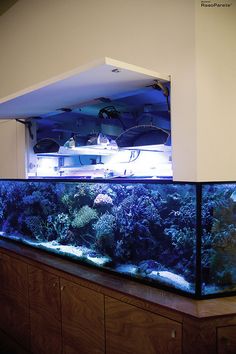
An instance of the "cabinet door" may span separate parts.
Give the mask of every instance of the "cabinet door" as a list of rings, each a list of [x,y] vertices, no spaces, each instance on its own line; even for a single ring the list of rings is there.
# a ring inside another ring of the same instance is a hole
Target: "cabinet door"
[[[37,354],[60,354],[62,351],[61,324],[60,297],[60,293],[59,278],[52,274],[37,268],[29,266],[28,275],[29,273],[29,289],[30,311],[31,337],[31,352]]]
[[[226,327],[219,327],[217,330],[217,340],[218,350],[218,354],[235,354],[236,352],[236,326],[228,326]]]
[[[106,336],[107,354],[142,354],[146,353],[151,354],[180,354],[182,351],[182,325],[179,323],[166,318],[138,308],[120,301],[105,297]]]
[[[105,351],[104,346],[105,337],[104,332],[104,296],[101,294],[63,279],[61,280],[62,321],[63,345],[63,354],[104,354]]]
[[[21,345],[20,347],[17,342],[12,340],[12,339],[0,330],[0,353],[3,354],[29,354],[29,351],[24,349]]]
[[[25,348],[29,349],[29,306],[28,293],[27,270],[27,265],[24,263],[14,258],[4,254],[0,254],[0,328]]]

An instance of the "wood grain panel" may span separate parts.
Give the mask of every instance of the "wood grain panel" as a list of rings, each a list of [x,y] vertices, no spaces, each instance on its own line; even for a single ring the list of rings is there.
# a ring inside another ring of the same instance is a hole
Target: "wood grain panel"
[[[217,329],[217,338],[218,354],[235,354],[236,352],[236,326],[229,326],[225,327],[221,327]]]
[[[1,253],[0,256],[1,278],[2,282],[1,287],[3,291],[7,291],[13,294],[17,294],[17,297],[20,298],[25,299],[26,296],[28,296],[28,290],[27,267],[27,263],[22,262],[17,259],[5,254]]]
[[[62,326],[64,354],[105,354],[104,327],[104,296],[93,291],[70,282],[64,279],[61,279],[62,321]]]
[[[58,354],[62,353],[61,324],[57,322],[53,316],[50,316],[50,313],[41,312],[37,312],[34,310],[30,310],[31,332],[31,352],[37,354]]]
[[[180,323],[170,320],[166,318],[121,302],[105,296],[106,329],[107,354],[142,354],[146,353],[151,354],[182,354],[182,327]]]
[[[183,354],[216,354],[217,351],[216,346],[216,324],[214,319],[208,320],[197,320],[193,318],[185,317],[183,325]]]
[[[37,354],[60,354],[62,351],[61,324],[61,309],[60,296],[59,277],[35,267],[29,266],[28,272],[29,276],[29,292],[30,312],[31,334],[31,352]]]
[[[0,353],[3,354],[30,354],[30,353],[21,347],[14,341],[4,333],[0,330]]]
[[[23,302],[19,302],[17,298],[12,296],[6,295],[0,295],[0,325],[2,330],[4,331],[26,349],[30,348],[29,347],[29,319],[28,306]]]
[[[49,312],[51,314],[55,316],[55,320],[61,320],[60,307],[61,306],[60,301],[60,292],[59,277],[51,273],[32,266],[28,266],[29,284],[30,308],[38,310],[39,309],[43,311]]]
[[[14,258],[4,254],[0,254],[0,279],[1,283],[0,292],[0,328],[7,333],[27,350],[29,347],[29,338],[30,334],[29,329],[29,305],[28,294],[27,271],[27,265],[24,263]]]
[[[232,314],[236,314],[236,296],[203,300],[195,300],[133,281],[95,269],[72,262],[70,260],[61,258],[38,249],[31,248],[18,243],[14,243],[1,239],[0,242],[0,248],[2,253],[16,257],[22,261],[50,272],[57,276],[61,276],[71,281],[106,295],[148,310],[164,316],[172,318],[179,322],[183,321],[183,315],[187,315],[198,318],[212,318],[216,316],[226,317]]]
[[[235,296],[226,298],[198,301],[157,289],[74,263],[44,252],[20,245],[0,240],[0,327],[13,338],[26,347],[29,340],[29,324],[27,270],[28,264],[32,344],[33,351],[38,354],[45,353],[61,354],[61,337],[60,294],[62,298],[64,349],[64,354],[83,354],[104,353],[104,315],[103,300],[106,295],[106,312],[108,329],[106,333],[108,348],[107,354],[139,354],[180,353],[181,334],[178,329],[183,323],[183,354],[236,354],[234,338],[235,336],[236,318]],[[172,326],[177,326],[174,338],[169,339],[170,327],[172,332]],[[59,276],[64,290],[60,290]]]

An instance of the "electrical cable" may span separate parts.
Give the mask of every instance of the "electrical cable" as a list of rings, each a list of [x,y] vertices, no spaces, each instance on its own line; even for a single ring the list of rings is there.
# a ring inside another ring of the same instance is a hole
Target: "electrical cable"
[[[120,112],[113,106],[107,106],[103,108],[99,111],[98,117],[99,117],[101,121],[107,117],[108,118],[113,119],[117,119],[120,123],[124,131],[127,129],[125,125],[120,116]],[[103,116],[106,115],[105,117]]]
[[[79,154],[78,156],[79,161],[81,165],[82,166],[86,165],[81,162],[81,156]]]
[[[170,107],[169,96],[170,95],[166,96],[166,99],[168,111],[170,114]]]

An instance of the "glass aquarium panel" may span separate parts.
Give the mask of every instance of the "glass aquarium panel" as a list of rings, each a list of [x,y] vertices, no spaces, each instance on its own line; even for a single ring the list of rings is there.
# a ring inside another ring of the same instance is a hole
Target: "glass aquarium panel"
[[[202,189],[202,294],[204,295],[215,294],[225,292],[231,292],[236,290],[236,184],[203,184]]]
[[[196,205],[196,188],[195,184],[167,183],[108,182],[16,181],[0,181],[0,237],[17,241],[89,264],[159,286],[174,288],[189,293],[195,293]]]

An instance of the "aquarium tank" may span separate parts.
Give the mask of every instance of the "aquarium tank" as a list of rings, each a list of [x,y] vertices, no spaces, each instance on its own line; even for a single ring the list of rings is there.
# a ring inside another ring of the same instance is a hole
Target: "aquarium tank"
[[[167,289],[197,298],[236,294],[236,184],[212,183],[178,183],[171,181],[149,180],[90,180],[86,181],[72,180],[1,180],[0,185],[0,238],[21,242],[32,247],[42,249],[88,265],[161,288]]]

